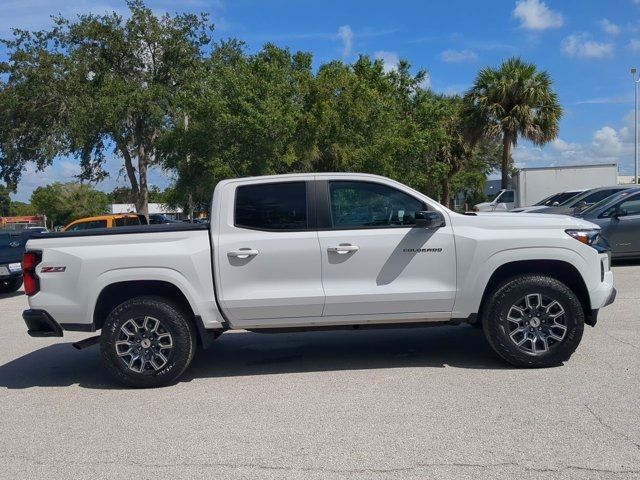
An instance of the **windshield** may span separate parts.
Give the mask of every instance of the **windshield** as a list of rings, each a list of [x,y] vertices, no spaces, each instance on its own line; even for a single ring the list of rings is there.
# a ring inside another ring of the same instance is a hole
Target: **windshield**
[[[554,202],[560,205],[570,200],[582,192],[578,191],[579,192],[564,192],[553,195],[547,198],[536,204],[536,206],[540,205],[549,206],[554,206]]]
[[[548,205],[548,202],[553,202],[560,194],[554,194],[544,198],[540,201],[534,204],[533,206],[539,206]]]

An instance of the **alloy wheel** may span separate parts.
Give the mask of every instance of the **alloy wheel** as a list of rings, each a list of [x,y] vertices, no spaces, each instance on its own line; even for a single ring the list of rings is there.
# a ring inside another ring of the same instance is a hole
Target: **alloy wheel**
[[[116,354],[132,372],[144,374],[151,374],[160,370],[168,363],[173,347],[173,339],[169,331],[157,318],[147,316],[128,319],[120,329],[115,345]]]
[[[566,312],[562,305],[556,300],[540,293],[532,293],[526,295],[510,307],[507,316],[508,335],[511,341],[523,352],[534,355],[541,355],[545,354],[562,342],[567,333]]]

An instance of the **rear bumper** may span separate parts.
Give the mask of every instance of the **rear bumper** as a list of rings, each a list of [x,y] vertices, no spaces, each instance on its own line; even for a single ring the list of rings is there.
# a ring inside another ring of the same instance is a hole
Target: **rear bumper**
[[[16,266],[20,266],[20,262],[9,262],[11,263],[0,262],[0,279],[6,280],[12,278],[21,277],[23,273],[21,268],[16,269]]]
[[[63,337],[63,332],[62,328],[46,311],[40,310],[28,309],[23,312],[23,319],[27,326],[29,335],[33,337]]]

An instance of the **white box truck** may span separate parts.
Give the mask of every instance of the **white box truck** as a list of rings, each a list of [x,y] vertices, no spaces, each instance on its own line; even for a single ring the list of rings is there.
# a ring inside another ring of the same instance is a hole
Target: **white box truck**
[[[530,206],[556,193],[572,190],[583,190],[606,186],[612,186],[617,184],[618,172],[617,164],[613,163],[575,166],[565,166],[534,168],[521,168],[513,179],[514,189],[503,190],[491,201],[478,204],[474,206],[474,211],[504,211],[520,207]]]

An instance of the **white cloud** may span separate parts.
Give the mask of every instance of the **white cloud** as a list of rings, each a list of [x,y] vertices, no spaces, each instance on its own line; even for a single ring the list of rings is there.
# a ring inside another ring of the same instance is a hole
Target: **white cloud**
[[[545,3],[539,0],[518,0],[512,15],[519,20],[522,28],[530,30],[544,30],[552,28],[558,28],[562,26],[564,22],[562,14],[551,10]]]
[[[343,25],[338,28],[337,37],[342,41],[343,45],[343,57],[347,58],[351,55],[353,46],[353,39],[354,35],[352,30],[349,25]]]
[[[442,61],[449,63],[454,63],[473,62],[478,60],[478,55],[474,51],[465,49],[466,50],[457,50],[449,49],[441,52],[440,57]]]
[[[604,32],[605,32],[611,35],[617,35],[619,34],[621,30],[619,26],[606,18],[605,18],[601,20],[600,24]]]
[[[578,34],[574,34],[567,37],[562,41],[562,50],[566,55],[584,58],[604,58],[612,56],[614,47],[612,43],[606,42],[600,42],[591,40],[591,36],[587,33],[582,33]]]
[[[384,69],[385,73],[389,73],[389,72],[397,70],[398,66],[400,60],[398,54],[394,52],[384,51],[377,51],[373,53],[375,58],[383,61]]]
[[[631,39],[627,45],[628,49],[635,53],[640,53],[640,40],[638,39]]]
[[[514,150],[513,157],[517,167],[528,167],[595,164],[600,163],[617,163],[621,175],[630,174],[633,170],[633,111],[631,114],[624,117],[622,127],[617,129],[607,124],[593,133],[591,139],[583,143],[570,142],[562,139],[557,139],[543,148],[528,146],[523,142]]]
[[[594,133],[592,144],[594,152],[605,157],[613,157],[620,153],[622,148],[622,144],[615,129],[606,125]]]

